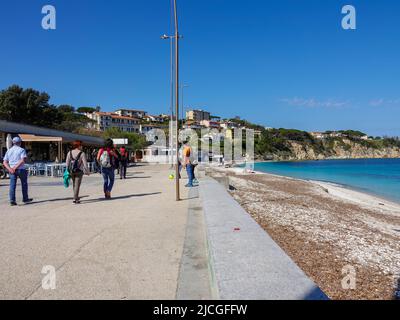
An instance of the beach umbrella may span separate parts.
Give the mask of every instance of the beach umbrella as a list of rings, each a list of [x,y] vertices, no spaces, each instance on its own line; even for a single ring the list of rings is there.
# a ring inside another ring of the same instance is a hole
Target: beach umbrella
[[[8,134],[7,137],[6,142],[7,150],[11,148],[13,145],[12,138],[11,134]]]

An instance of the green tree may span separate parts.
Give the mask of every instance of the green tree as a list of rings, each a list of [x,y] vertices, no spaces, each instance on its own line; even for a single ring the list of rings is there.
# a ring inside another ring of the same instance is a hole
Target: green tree
[[[87,127],[88,123],[93,122],[89,118],[76,112],[74,107],[69,105],[61,105],[57,107],[49,103],[50,97],[47,93],[42,93],[33,89],[24,89],[16,85],[0,92],[0,119],[14,122],[27,124],[73,132],[78,132],[83,128]]]
[[[51,127],[56,123],[60,123],[62,120],[62,115],[60,114],[55,106],[49,104],[50,96],[46,93],[41,93],[33,89],[24,89],[16,85],[14,85],[0,92],[0,118],[4,120],[47,127]]]
[[[82,114],[85,113],[93,113],[97,111],[97,109],[92,107],[81,107],[77,109],[77,112]]]
[[[73,106],[67,105],[62,105],[58,106],[58,111],[59,111],[64,114],[70,114],[75,112],[75,108]]]

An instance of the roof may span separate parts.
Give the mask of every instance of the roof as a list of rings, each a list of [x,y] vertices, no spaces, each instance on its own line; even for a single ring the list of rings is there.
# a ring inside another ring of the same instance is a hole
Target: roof
[[[41,136],[52,137],[57,137],[62,138],[64,142],[72,142],[76,140],[81,140],[85,145],[100,146],[104,146],[104,139],[85,135],[77,134],[46,128],[35,126],[0,120],[0,132],[3,132],[13,134],[25,134]]]
[[[119,108],[121,109],[117,109],[116,112],[119,111],[123,111],[136,112],[147,113],[147,112],[143,110],[131,109]]]
[[[109,116],[116,119],[122,119],[131,120],[135,120],[139,121],[139,119],[134,117],[126,116],[121,116],[117,114],[109,112],[95,112],[95,114],[97,114],[101,116]]]
[[[23,142],[61,142],[63,139],[60,137],[41,136],[28,134],[19,134],[19,135]]]

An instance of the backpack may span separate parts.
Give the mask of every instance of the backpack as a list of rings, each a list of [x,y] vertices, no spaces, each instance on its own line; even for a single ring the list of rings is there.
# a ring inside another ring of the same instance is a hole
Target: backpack
[[[112,167],[111,158],[109,152],[107,150],[103,150],[103,151],[100,158],[100,163],[101,167],[106,168],[110,168]]]
[[[72,173],[79,173],[83,171],[80,168],[80,159],[83,152],[81,151],[78,155],[76,159],[73,156],[71,150],[70,155],[71,161],[69,167],[69,172]]]

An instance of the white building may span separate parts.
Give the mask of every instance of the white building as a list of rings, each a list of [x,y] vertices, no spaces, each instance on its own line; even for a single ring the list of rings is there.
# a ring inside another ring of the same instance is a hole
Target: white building
[[[199,130],[204,128],[204,126],[202,126],[199,122],[191,121],[185,121],[187,122],[183,125],[183,129],[188,129]]]
[[[162,128],[158,126],[153,124],[142,124],[144,123],[140,124],[140,133],[145,135],[147,133],[154,129],[160,129]]]
[[[116,114],[120,116],[125,116],[137,118],[142,119],[147,115],[147,112],[142,110],[128,109],[119,109],[115,111]]]
[[[119,114],[106,112],[96,112],[92,113],[87,113],[86,116],[91,119],[95,121],[95,123],[87,125],[90,129],[94,129],[100,131],[104,131],[110,128],[118,128],[122,131],[127,132],[140,133],[140,120],[136,118],[127,116],[120,116]]]
[[[207,128],[216,129],[220,129],[220,127],[221,127],[219,122],[212,121],[208,120],[202,120],[201,122],[200,120],[200,125],[205,127]]]
[[[186,113],[186,120],[189,121],[200,122],[204,120],[206,120],[210,121],[211,119],[211,114],[208,112],[201,110],[188,110]]]
[[[231,121],[225,121],[220,123],[220,127],[223,129],[234,129],[239,127],[240,126],[236,123]]]
[[[148,122],[161,123],[163,123],[169,119],[169,116],[167,119],[166,117],[162,115],[158,116],[150,115],[145,115],[142,119]]]

